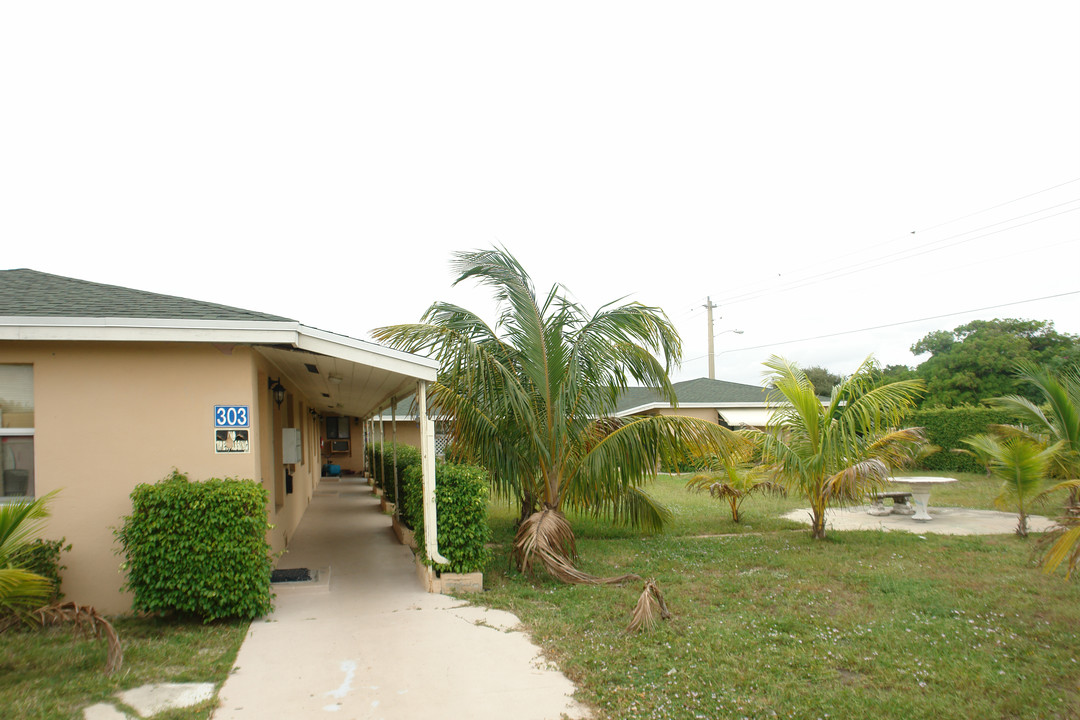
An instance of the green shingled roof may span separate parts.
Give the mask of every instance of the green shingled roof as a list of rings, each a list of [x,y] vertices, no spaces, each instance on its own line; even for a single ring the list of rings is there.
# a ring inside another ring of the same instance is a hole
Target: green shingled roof
[[[699,378],[672,384],[679,404],[701,403],[715,405],[721,405],[727,403],[766,403],[767,390],[763,387],[705,378]],[[638,407],[654,403],[668,403],[657,391],[646,388],[628,388],[620,397],[617,407],[619,413]]]
[[[15,317],[141,318],[214,320],[225,321],[271,321],[296,322],[291,319],[212,303],[69,278],[27,269],[0,270],[0,316]]]

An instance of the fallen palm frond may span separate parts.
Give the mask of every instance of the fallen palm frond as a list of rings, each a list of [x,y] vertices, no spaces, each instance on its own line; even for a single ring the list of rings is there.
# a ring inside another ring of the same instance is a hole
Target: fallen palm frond
[[[90,606],[78,605],[72,601],[48,606],[37,610],[31,614],[43,625],[56,625],[64,623],[73,623],[79,633],[92,637],[106,639],[108,651],[105,673],[110,674],[120,669],[123,661],[123,653],[120,641],[115,629],[107,619]]]
[[[530,573],[538,562],[554,577],[564,582],[575,584],[619,584],[632,580],[641,580],[640,576],[629,574],[604,578],[585,573],[572,564],[577,555],[573,532],[565,516],[557,510],[547,508],[530,516],[519,527],[514,543],[514,554],[522,573]]]
[[[652,632],[660,619],[671,619],[671,614],[655,580],[650,580],[646,582],[633,613],[631,621],[624,632],[629,633],[641,631]]]

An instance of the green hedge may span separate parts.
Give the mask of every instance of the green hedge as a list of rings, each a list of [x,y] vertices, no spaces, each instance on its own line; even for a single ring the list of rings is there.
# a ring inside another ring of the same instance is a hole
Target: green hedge
[[[907,426],[924,427],[930,443],[939,447],[941,451],[928,456],[919,463],[920,469],[953,472],[979,473],[984,471],[975,461],[973,456],[952,451],[969,449],[960,441],[970,436],[987,432],[990,425],[1001,424],[1017,424],[1020,419],[1006,411],[982,407],[963,406],[952,408],[935,408],[915,411],[907,420]]]
[[[61,564],[61,553],[71,551],[71,544],[65,544],[66,538],[58,540],[50,540],[36,539],[27,544],[13,554],[10,559],[11,566],[23,569],[48,579],[53,585],[53,592],[46,604],[56,602],[63,598],[61,590],[61,572],[67,567]]]
[[[131,494],[133,510],[116,533],[126,557],[127,588],[134,593],[133,609],[150,612],[177,612],[202,617],[206,622],[220,618],[254,619],[272,610],[270,582],[272,564],[266,534],[271,527],[267,519],[267,493],[261,485],[251,480],[215,479],[194,483],[177,470],[157,484],[139,484]]]
[[[436,466],[436,505],[438,517],[438,543],[441,554],[449,560],[450,564],[433,566],[440,571],[463,573],[482,571],[491,557],[487,545],[491,537],[491,530],[487,520],[488,491],[487,474],[481,467],[462,465],[439,462]],[[421,472],[419,466],[411,466],[407,473],[405,491],[409,513],[405,519],[414,530],[420,556],[427,564],[432,564],[427,557],[424,539]]]
[[[373,444],[369,453],[370,466],[376,470],[376,477],[380,479],[376,485],[384,491],[384,496],[388,502],[397,503],[396,491],[393,480],[394,448],[394,443],[386,443],[384,452],[379,444]],[[402,487],[404,482],[404,473],[410,467],[415,466],[419,467],[421,462],[420,450],[410,445],[397,443],[398,488]],[[381,483],[382,477],[386,477],[385,488]],[[383,465],[384,470],[379,469],[380,461]],[[399,513],[403,512],[400,507]]]

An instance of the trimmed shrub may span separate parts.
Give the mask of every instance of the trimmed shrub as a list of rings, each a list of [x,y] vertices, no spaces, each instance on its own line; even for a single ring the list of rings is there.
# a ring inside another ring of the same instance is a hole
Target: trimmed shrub
[[[438,546],[443,556],[450,560],[449,565],[434,565],[435,569],[444,572],[466,573],[482,571],[491,557],[487,545],[492,534],[487,519],[488,488],[486,471],[476,466],[441,463],[436,464],[436,504],[438,516]],[[432,565],[426,554],[422,506],[422,480],[419,466],[409,467],[406,483],[407,506],[410,510],[408,520],[415,532],[419,555],[426,564]]]
[[[380,461],[385,471],[385,486],[379,485],[383,490],[387,502],[398,503],[394,482],[393,468],[394,464],[394,444],[388,442],[383,453],[377,444],[372,447],[372,467],[378,468]],[[398,487],[403,488],[404,480],[404,472],[413,465],[419,466],[421,462],[420,450],[410,445],[396,443],[397,453]],[[382,470],[376,477],[382,478]],[[403,500],[405,494],[402,489]],[[399,515],[402,511],[399,506]]]
[[[254,619],[272,610],[270,580],[272,564],[266,534],[271,527],[266,515],[267,495],[263,486],[251,480],[212,479],[201,482],[190,482],[185,474],[175,471],[157,484],[139,484],[131,494],[133,510],[116,533],[126,557],[127,588],[134,593],[133,609],[148,612],[175,612],[199,616],[207,622],[220,618]]]
[[[1017,424],[1019,419],[1007,411],[973,406],[962,406],[953,408],[937,408],[914,411],[908,421],[907,426],[924,427],[930,443],[939,447],[941,451],[925,457],[919,464],[919,469],[952,472],[980,473],[985,471],[971,455],[952,451],[970,449],[961,441],[969,436],[988,432],[989,425],[1002,424]]]
[[[402,475],[402,484],[401,488],[402,502],[399,512],[400,518],[406,526],[415,531],[423,513],[422,492],[422,465],[418,463],[408,467]]]
[[[66,538],[58,540],[49,540],[37,539],[29,543],[11,556],[10,562],[12,567],[18,567],[48,579],[52,583],[54,588],[53,593],[45,604],[51,604],[63,598],[61,590],[61,572],[67,567],[61,564],[61,553],[70,551],[72,544],[65,544]]]

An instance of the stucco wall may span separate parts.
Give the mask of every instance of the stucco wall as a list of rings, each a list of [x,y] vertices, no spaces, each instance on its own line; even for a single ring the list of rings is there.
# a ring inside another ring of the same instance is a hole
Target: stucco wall
[[[213,477],[239,477],[259,480],[268,491],[268,517],[275,527],[267,536],[274,552],[284,549],[309,503],[320,476],[319,433],[315,419],[286,377],[281,378],[292,400],[279,407],[273,402],[267,383],[267,375],[281,376],[258,352],[247,346],[223,347],[195,343],[0,342],[0,363],[32,364],[34,369],[36,491],[39,496],[55,489],[59,490],[44,537],[65,537],[73,549],[64,556],[63,590],[67,598],[110,614],[131,610],[130,595],[119,590],[124,581],[113,531],[131,509],[129,494],[139,483],[154,483],[176,468],[198,481]],[[251,413],[251,452],[234,454],[215,453],[213,407],[225,405],[247,405]],[[302,429],[301,463],[282,466],[281,428],[288,426],[291,406],[292,426]],[[284,469],[293,474],[292,494],[285,494]]]
[[[113,531],[131,509],[129,495],[137,484],[156,482],[176,467],[196,480],[216,476],[257,477],[256,454],[219,455],[214,452],[213,411],[214,404],[252,404],[251,352],[244,347],[223,351],[209,345],[117,343],[0,343],[0,363],[30,363],[34,366],[36,494],[59,490],[45,537],[66,537],[73,549],[64,556],[63,590],[69,599],[112,613],[130,610],[130,598],[119,592],[123,581]]]
[[[286,377],[256,352],[254,359],[254,393],[257,400],[252,404],[257,407],[259,472],[257,476],[268,492],[268,515],[274,527],[267,537],[275,554],[284,549],[299,523],[309,503],[321,473],[321,461],[317,452],[319,429],[307,406]],[[286,426],[301,429],[301,463],[283,465],[282,431]],[[268,381],[270,377],[280,381],[287,391],[286,400],[279,407],[273,400]],[[292,475],[292,493],[286,493],[286,470]]]
[[[665,408],[659,411],[659,414],[670,416],[675,416],[694,417],[708,421],[708,422],[717,423],[718,418],[716,409],[711,407],[707,408],[681,408]]]

